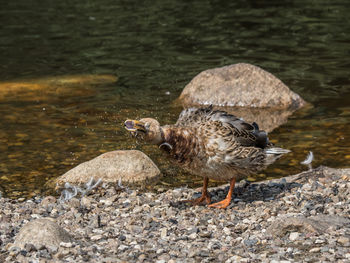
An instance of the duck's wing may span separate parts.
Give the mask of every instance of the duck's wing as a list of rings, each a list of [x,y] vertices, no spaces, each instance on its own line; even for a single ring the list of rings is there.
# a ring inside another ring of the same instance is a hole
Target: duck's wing
[[[214,120],[218,120],[222,122],[223,126],[229,127],[232,131],[235,141],[241,145],[247,147],[252,147],[265,148],[269,143],[268,137],[266,131],[260,130],[258,124],[254,122],[251,124],[246,122],[242,119],[238,118],[235,116],[222,111],[217,111],[219,112],[214,113],[211,119]]]
[[[217,110],[213,110],[211,106],[207,108],[190,108],[182,111],[180,115],[178,120],[175,125],[185,127],[195,127],[204,126],[211,130],[210,127],[215,126],[214,130],[221,129],[226,130],[224,133],[219,132],[219,134],[227,134],[226,131],[230,130],[234,140],[243,146],[248,147],[255,147],[264,148],[269,145],[269,141],[267,135],[265,131],[259,129],[259,126],[255,122],[251,124],[247,123],[242,119],[235,116],[224,111]]]

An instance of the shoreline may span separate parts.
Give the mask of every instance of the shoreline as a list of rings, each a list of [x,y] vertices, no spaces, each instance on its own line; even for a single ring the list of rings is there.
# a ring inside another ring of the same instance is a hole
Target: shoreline
[[[335,169],[322,166],[313,170],[279,179],[250,183],[244,181],[237,184],[230,206],[225,210],[211,209],[206,206],[190,206],[180,200],[196,198],[200,193],[197,189],[179,188],[167,190],[161,193],[152,193],[115,187],[99,187],[86,196],[75,198],[63,203],[53,197],[36,198],[22,202],[0,197],[0,262],[35,262],[159,262],[317,262],[321,261],[342,262],[350,262],[350,169]],[[27,223],[42,218],[50,218],[71,235],[71,242],[62,242],[57,246],[26,246],[22,248],[13,244],[18,236],[20,229]],[[228,189],[226,185],[209,189],[213,202],[224,199]]]

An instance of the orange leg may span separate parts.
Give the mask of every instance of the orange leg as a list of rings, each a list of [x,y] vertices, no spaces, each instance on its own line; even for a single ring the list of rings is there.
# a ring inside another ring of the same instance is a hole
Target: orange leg
[[[209,207],[221,208],[224,209],[229,206],[232,196],[236,180],[235,176],[234,178],[231,179],[230,183],[230,187],[227,195],[225,199],[219,202],[209,205]]]
[[[194,205],[197,205],[201,203],[205,200],[207,204],[209,204],[211,203],[211,199],[209,195],[207,190],[208,184],[209,179],[206,177],[205,176],[203,182],[202,195],[200,197],[192,200],[186,200],[186,202],[190,202]]]

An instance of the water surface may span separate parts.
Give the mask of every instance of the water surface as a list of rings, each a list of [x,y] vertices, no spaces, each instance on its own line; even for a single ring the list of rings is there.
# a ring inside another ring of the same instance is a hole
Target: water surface
[[[241,62],[257,65],[279,77],[283,82],[313,105],[294,114],[287,123],[272,132],[269,137],[279,145],[292,150],[290,154],[255,178],[260,179],[283,176],[306,169],[300,163],[309,151],[313,151],[315,156],[314,166],[350,167],[349,139],[350,101],[349,57],[350,53],[350,7],[346,1],[272,1],[265,3],[259,1],[113,1],[109,0],[91,1],[30,1],[19,0],[2,2],[0,12],[0,82],[16,82],[49,78],[55,76],[101,74],[117,75],[118,82],[70,86],[73,92],[49,93],[49,89],[27,93],[23,91],[10,93],[0,97],[0,191],[8,197],[30,196],[41,192],[46,181],[62,174],[71,168],[104,152],[119,149],[139,149],[145,152],[158,164],[165,175],[161,183],[171,187],[179,185],[200,186],[201,178],[192,177],[169,165],[155,146],[141,145],[134,142],[123,129],[122,123],[126,118],[155,117],[162,123],[174,123],[181,109],[172,103],[179,95],[184,87],[196,74],[206,69]]]

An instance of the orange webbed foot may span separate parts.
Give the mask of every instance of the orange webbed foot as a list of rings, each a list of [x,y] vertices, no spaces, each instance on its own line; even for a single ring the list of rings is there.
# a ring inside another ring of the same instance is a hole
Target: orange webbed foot
[[[202,193],[200,197],[192,200],[184,200],[184,202],[189,202],[193,204],[191,205],[197,205],[201,203],[205,200],[207,204],[209,204],[211,203],[211,199],[209,194],[208,193],[207,188],[209,179],[206,177],[204,177],[203,184]]]
[[[208,206],[208,207],[213,208],[217,208],[224,209],[228,207],[230,203],[231,199],[225,198],[227,199],[225,199],[219,202],[215,203],[214,203]]]
[[[235,177],[233,177],[230,182],[230,187],[227,195],[225,199],[219,202],[215,203],[212,204],[207,207],[212,207],[217,208],[224,209],[228,207],[231,201],[233,190],[235,185],[235,181],[236,181]]]
[[[193,204],[191,205],[198,205],[204,201],[206,201],[207,204],[210,204],[211,203],[211,199],[208,193],[207,192],[204,196],[203,193],[200,197],[192,200],[184,200],[184,202],[189,202]]]

